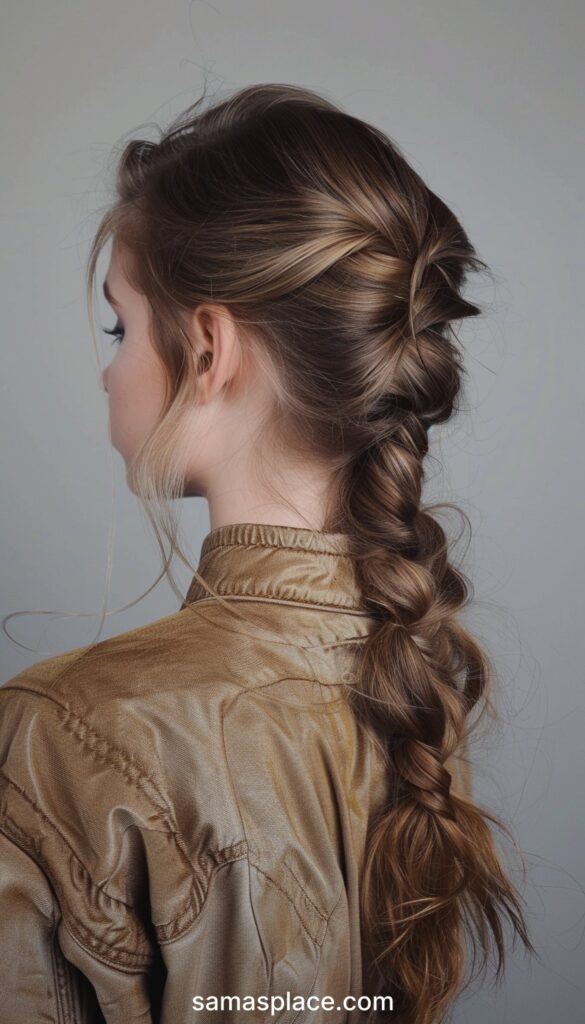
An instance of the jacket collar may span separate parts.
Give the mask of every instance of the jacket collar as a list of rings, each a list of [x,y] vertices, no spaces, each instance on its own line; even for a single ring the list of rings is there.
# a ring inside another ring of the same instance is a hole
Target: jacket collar
[[[307,528],[259,523],[235,523],[218,527],[210,531],[203,540],[197,572],[222,596],[244,599],[274,600],[364,613],[350,552],[351,538],[349,534],[314,531]],[[194,576],[181,607],[210,596]]]

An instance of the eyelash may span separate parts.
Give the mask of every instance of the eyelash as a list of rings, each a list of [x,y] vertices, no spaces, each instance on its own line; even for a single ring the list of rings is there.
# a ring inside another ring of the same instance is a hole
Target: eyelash
[[[121,323],[118,320],[112,329],[103,328],[104,333],[108,334],[113,336],[112,344],[120,344],[124,336],[124,329]]]

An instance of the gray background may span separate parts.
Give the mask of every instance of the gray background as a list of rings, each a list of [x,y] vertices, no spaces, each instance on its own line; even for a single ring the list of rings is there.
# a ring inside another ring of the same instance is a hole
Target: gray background
[[[113,552],[108,608],[134,602],[158,577],[159,551],[137,499],[126,489],[122,459],[108,444],[106,396],[101,392],[86,314],[82,271],[98,207],[107,201],[108,161],[113,143],[145,122],[164,122],[198,96],[206,72],[211,90],[227,91],[253,82],[284,81],[313,87],[389,132],[430,185],[452,206],[498,279],[475,286],[474,296],[487,310],[484,320],[466,325],[460,336],[468,352],[467,410],[437,437],[428,495],[454,500],[467,514],[474,530],[465,565],[476,587],[470,624],[489,647],[498,670],[502,724],[479,737],[475,753],[477,794],[515,828],[527,863],[529,921],[542,964],[513,953],[503,987],[470,991],[455,1009],[456,1022],[491,1023],[495,1012],[509,1024],[577,1019],[583,1006],[584,757],[583,478],[582,199],[585,174],[577,97],[582,93],[583,9],[575,2],[432,0],[401,2],[198,2],[138,0],[87,2],[4,0],[2,21],[2,368],[2,615],[25,609],[99,613],[108,581],[108,544]],[[6,626],[22,647],[1,636],[2,682],[37,660],[93,640],[100,617],[34,616],[13,617]],[[165,580],[135,606],[106,619],[102,639],[177,611],[178,600]],[[210,521],[203,499],[180,502],[182,523],[194,564]],[[191,573],[179,563],[174,576],[185,589]],[[101,325],[112,327],[114,314],[101,302]]]

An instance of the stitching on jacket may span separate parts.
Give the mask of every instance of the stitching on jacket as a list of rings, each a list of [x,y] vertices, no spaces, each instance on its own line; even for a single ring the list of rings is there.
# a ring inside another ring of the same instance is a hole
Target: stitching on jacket
[[[164,942],[176,937],[182,927],[183,931],[202,911],[217,867],[242,858],[246,855],[245,843],[240,842],[218,850],[210,849],[206,852],[216,861],[216,866],[211,866],[209,859],[199,858],[199,862],[203,868],[204,874],[203,880],[193,872],[189,893],[180,912],[167,922],[157,923],[153,922],[153,927]],[[193,904],[196,908],[193,913]]]
[[[210,885],[210,879],[207,879],[205,885],[197,885],[194,877],[191,882],[190,891],[181,911],[170,921],[158,924],[153,924],[159,944],[163,944],[179,937],[199,915],[205,905]]]
[[[107,966],[129,973],[134,973],[138,970],[147,969],[152,964],[153,958],[152,953],[140,954],[120,947],[114,948],[98,939],[89,932],[86,927],[70,914],[67,918],[63,917],[63,924],[68,933],[80,947],[94,959],[98,960]]]
[[[157,808],[158,818],[164,824],[169,825],[169,815],[153,801],[151,796],[141,783],[146,779],[158,793],[157,787],[121,750],[114,748],[104,739],[76,713],[59,702],[55,702],[58,709],[59,718],[63,727],[79,741],[82,747],[87,746],[95,757],[118,771],[127,782],[135,783]],[[76,854],[59,828],[44,812],[35,801],[0,769],[0,773],[33,809],[39,818],[54,832],[83,873],[92,889],[129,911],[134,912],[136,908],[117,897],[110,895],[104,885],[98,886],[93,880],[87,868]],[[166,828],[165,833],[174,839],[180,856],[186,864],[192,879],[188,903],[191,908],[195,894],[195,917],[200,910],[206,898],[209,879],[202,881],[184,850],[182,844],[182,836],[172,829]],[[152,921],[154,929],[161,929],[163,936],[168,931],[175,933],[183,923],[187,911],[183,910],[172,920],[159,925]],[[83,924],[68,910],[69,914],[81,930],[81,936],[86,937],[80,943],[87,949],[85,943],[92,934],[86,930]],[[119,760],[113,760],[105,754],[110,748],[119,756]],[[27,835],[18,829],[22,836]],[[121,764],[126,770],[121,769]]]
[[[348,645],[356,645],[361,642],[362,644],[368,640],[368,634],[363,635],[359,634],[356,634],[349,637],[326,644],[317,645],[321,648],[325,647],[326,648]]]
[[[68,706],[35,689],[28,691],[51,700],[57,705],[59,719],[64,728],[98,759],[112,767],[127,781],[137,786],[157,809],[165,822],[169,824],[170,816],[156,784],[123,750],[115,747]],[[68,909],[68,919],[63,921],[72,936],[90,954],[108,964],[131,966],[145,966],[151,962],[152,956],[121,948],[114,949],[97,938]],[[179,850],[186,859],[192,875],[191,890],[183,911],[169,922],[153,926],[163,942],[178,936],[202,910],[210,887],[210,876],[203,884],[194,871],[193,865],[177,843]],[[13,786],[53,830],[82,870],[92,888],[114,903],[130,910],[135,909],[118,898],[110,896],[103,887],[97,886],[58,828],[26,793],[5,776],[9,785]],[[208,852],[224,864],[243,858],[249,851],[246,839],[238,843]],[[258,871],[272,883],[292,905],[304,929],[312,940],[316,941],[307,928],[289,894],[268,872],[252,861]],[[283,864],[292,876],[310,906],[326,924],[328,917],[314,902],[287,863]],[[6,815],[15,829],[38,852],[36,844]],[[253,693],[277,684],[283,679],[278,679],[254,688]],[[145,783],[150,785],[163,804],[162,808],[153,798]],[[170,834],[177,840],[179,835],[171,827]],[[241,693],[237,693],[228,706],[228,710]],[[228,773],[231,782],[231,773],[227,762]],[[22,691],[24,687],[12,687]],[[222,725],[225,716],[222,709]]]
[[[63,915],[63,922],[68,931],[85,950],[93,956],[108,965],[122,968],[147,967],[152,963],[153,957],[152,953],[141,953],[122,947],[113,947],[99,939],[72,913],[68,912],[67,916]]]
[[[7,811],[3,810],[0,816],[0,823],[7,837],[18,845],[22,843],[26,853],[34,850],[34,858],[58,895],[58,901],[62,916],[67,924],[67,919],[74,924],[85,941],[89,941],[91,947],[100,948],[107,951],[111,959],[119,959],[125,963],[137,963],[150,962],[151,956],[146,961],[144,955],[121,947],[116,949],[96,938],[76,915],[64,898],[59,899],[59,895],[62,891],[59,881],[47,869],[46,861],[36,842],[24,832]],[[92,889],[104,895],[106,899],[123,907],[125,912],[132,909],[122,901],[110,896],[94,883],[86,869],[73,852],[58,830],[47,817],[43,814],[23,791],[8,779],[8,783],[27,800],[52,831],[63,841],[71,857],[76,863]],[[66,915],[62,912],[65,905],[67,909]]]
[[[209,876],[204,883],[193,871],[189,894],[182,911],[169,921],[159,924],[152,922],[154,928],[164,935],[167,930],[176,932],[181,918],[191,909],[194,902],[198,905],[195,916],[199,913],[203,906],[209,887]],[[99,886],[92,880],[88,871],[76,855],[58,829],[26,793],[5,776],[7,782],[29,802],[38,815],[59,837],[73,858],[85,874],[92,888],[98,892],[103,892],[106,897],[114,903],[119,904],[133,913],[136,909],[122,900],[108,894],[103,886]],[[0,812],[0,828],[3,819],[18,838],[18,845],[22,845],[24,852],[34,851],[34,859],[41,867],[46,877],[48,877],[46,871],[42,866],[45,862],[36,840],[24,832],[8,812]],[[246,855],[246,849],[237,850],[242,847],[242,842],[217,850],[208,851],[220,864],[239,859]],[[208,868],[208,862],[201,858],[200,862],[204,869]]]
[[[244,858],[247,854],[248,847],[245,839],[221,848],[209,848],[207,852],[214,860],[216,867],[209,872],[209,860],[200,858],[200,862],[207,873],[205,880],[205,884],[201,884],[201,880],[194,876],[189,895],[186,900],[182,911],[167,922],[155,924],[156,929],[167,941],[169,937],[176,937],[180,927],[187,927],[191,922],[202,910],[214,876],[217,868]],[[195,891],[195,900],[198,904],[194,916],[192,913],[193,895]]]
[[[57,995],[57,1011],[60,1024],[77,1024],[77,1015],[73,1009],[72,995],[69,982],[70,980],[63,955],[58,944],[56,926],[51,933],[50,942],[51,960]]]
[[[312,900],[303,884],[286,861],[282,862],[303,892],[307,900],[311,905],[317,914],[324,920],[328,920],[328,915],[319,908],[317,904]]]
[[[160,924],[152,923],[156,933],[164,941],[168,941],[183,932],[203,909],[210,883],[210,876],[203,880],[195,871],[192,862],[188,861],[191,878],[190,891],[182,911],[171,920]],[[113,949],[96,938],[67,905],[67,918],[76,926],[67,928],[85,950],[96,955],[99,950],[103,955],[99,957],[105,962],[118,962],[127,965],[139,965],[150,962],[151,957],[146,961],[142,955],[129,950]],[[88,870],[71,847],[64,835],[33,799],[0,769],[0,773],[11,787],[29,804],[36,814],[58,838],[83,874],[91,889],[103,895],[114,904],[120,905],[125,911],[135,912],[135,908],[107,892],[104,886],[98,886],[93,880]],[[8,813],[4,812],[1,816],[25,845],[34,849],[37,861],[44,865],[43,870],[47,876],[46,862],[39,851],[37,843],[21,829]],[[239,843],[216,851],[210,850],[210,854],[219,856],[225,863],[245,856],[245,850],[238,852]],[[172,837],[176,839],[176,834],[171,832]]]
[[[62,727],[79,741],[82,747],[87,747],[96,758],[114,769],[127,781],[135,785],[157,810],[162,820],[174,825],[171,812],[155,782],[141,766],[123,749],[115,746],[108,740],[102,736],[68,704],[58,700],[52,695],[32,688],[5,685],[0,691],[11,689],[41,697],[56,705],[58,720]],[[149,791],[149,785],[159,799],[160,804]],[[60,678],[67,669],[68,665],[56,678]],[[171,826],[170,831],[174,832],[175,828]],[[108,759],[107,752],[113,756]]]
[[[310,989],[308,993],[305,993],[305,998],[313,992],[316,979],[317,979],[320,967],[322,955],[322,949],[328,929],[330,924],[330,920],[338,906],[345,887],[342,885],[338,896],[325,924],[319,945],[317,960]],[[299,1009],[290,1023],[295,1024],[299,1019],[299,1015],[303,1012]]]
[[[245,690],[238,691],[221,711],[220,715],[225,765],[232,789],[233,795],[248,848],[248,858],[250,862],[250,852],[258,858],[261,853],[252,849],[249,844],[245,826],[232,777],[227,750],[224,725],[227,715],[238,699],[251,693],[255,694],[261,691],[277,685],[289,677],[284,676],[255,687],[251,691]],[[283,861],[285,867],[294,879],[296,884],[300,889],[311,908],[317,913],[322,922],[327,922],[329,915],[315,904],[314,900],[310,897],[305,887],[296,876],[287,863]],[[303,926],[313,941],[317,941],[308,930],[290,896],[275,879],[270,876],[264,868],[260,868],[259,864],[252,859],[251,863],[281,891],[293,906]],[[318,682],[320,680],[308,679],[305,681]]]
[[[92,879],[90,873],[87,868],[72,848],[66,838],[55,823],[50,819],[33,799],[0,769],[0,773],[6,781],[32,808],[45,825],[56,834],[71,856],[83,871],[94,890],[103,894],[109,900],[130,910],[134,909],[131,904],[127,904],[121,899],[110,895],[103,886],[98,886]],[[4,815],[8,818],[11,818],[5,810]],[[19,828],[20,834],[25,834]],[[40,855],[38,848],[37,851]]]
[[[248,849],[248,844],[245,839],[221,848],[213,848],[208,851],[218,864],[222,865],[242,858],[247,855]]]
[[[107,963],[119,961],[124,964],[142,966],[149,964],[152,959],[152,954],[141,954],[134,951],[119,947],[115,949],[95,937],[67,906],[67,915],[63,915],[63,906],[65,902],[59,899],[60,886],[58,880],[54,878],[47,872],[46,863],[34,840],[25,833],[14,820],[7,811],[3,811],[0,816],[0,826],[7,838],[28,853],[34,854],[33,858],[47,878],[51,887],[57,891],[57,900],[61,913],[61,917],[68,930],[87,951],[96,954],[96,949],[105,950],[106,956],[101,958]],[[91,944],[87,947],[81,937],[85,937]],[[90,884],[96,888],[93,882],[89,879]],[[74,933],[79,929],[79,937]],[[110,897],[113,902],[119,902]]]
[[[135,786],[150,802],[158,810],[157,819],[167,827],[167,833],[173,837],[178,851],[190,873],[194,874],[193,865],[184,848],[184,840],[173,819],[172,813],[154,780],[148,774],[128,753],[102,736],[73,709],[64,705],[59,705],[58,717],[63,727],[78,740],[82,748],[87,747],[95,758],[118,772],[124,780]],[[149,785],[160,800],[160,804],[155,800],[149,790]]]
[[[329,610],[333,613],[340,613],[370,617],[372,614],[358,605],[350,604],[341,605],[333,604],[329,601],[306,601],[299,598],[284,598],[270,590],[249,594],[243,594],[230,590],[228,585],[223,584],[223,589],[216,588],[221,597],[229,598],[233,600],[246,601],[260,603],[268,601],[272,603],[299,606],[306,608],[319,608]],[[185,599],[184,605],[187,606],[192,603],[198,603],[198,598],[189,600]],[[218,600],[212,595],[204,599],[212,602]],[[196,593],[198,588],[193,588]]]
[[[209,849],[208,852],[216,862],[214,867],[206,879],[205,885],[197,891],[196,878],[194,878],[189,895],[180,914],[165,924],[154,925],[159,944],[168,943],[180,937],[204,910],[208,894],[212,886],[213,879],[220,869],[230,863],[244,859],[247,855],[247,844],[245,840],[219,849]]]
[[[0,829],[3,823],[8,824],[8,829],[2,831],[12,843],[15,836],[18,847],[31,856],[37,864],[40,864],[42,857],[37,841],[23,831],[17,823],[8,813],[4,808],[0,812]]]
[[[254,851],[249,849],[248,860],[258,872],[264,876],[287,900],[292,907],[302,927],[312,941],[321,946],[322,938],[317,935],[313,935],[306,925],[289,893],[263,868],[260,865],[258,861],[254,859]],[[301,886],[304,896],[308,899],[305,889]],[[328,918],[323,918],[324,925]],[[312,901],[310,901],[313,907]]]
[[[322,913],[310,898],[305,889],[292,872],[291,873],[306,899],[322,920],[324,927],[319,931],[323,933],[315,935],[308,929],[289,893],[259,864],[257,852],[249,849],[245,840],[226,848],[210,851],[216,858],[222,858],[210,878],[206,891],[206,895],[212,887],[212,882],[217,872],[230,863],[245,859],[283,895],[292,907],[302,927],[310,939],[320,947],[322,943],[328,919],[328,915]],[[161,945],[171,942],[182,935],[205,908],[205,901],[193,911],[192,907],[186,906],[181,919],[177,918],[165,925],[156,926],[157,938]],[[225,858],[221,857],[225,852],[235,850],[240,852],[226,854]],[[334,910],[339,901],[339,896],[334,906]]]
[[[102,736],[74,710],[61,704],[57,715],[64,729],[76,738],[83,749],[90,751],[95,759],[113,768],[127,781],[140,790],[158,810],[160,820],[169,825],[169,831],[175,831],[171,813],[154,781],[143,768],[139,767],[135,760],[127,753]],[[160,803],[154,798],[151,788]]]
[[[308,547],[301,545],[287,545],[279,543],[273,544],[268,542],[256,541],[238,542],[230,543],[218,538],[208,541],[206,552],[220,548],[227,549],[231,549],[235,547],[275,549],[304,552],[311,552],[325,555],[337,558],[352,558],[351,554],[346,552],[323,550],[323,548]]]
[[[194,871],[191,863],[191,883],[189,893],[182,911],[169,921],[159,924],[151,922],[156,933],[164,941],[174,938],[196,918],[203,908],[210,885],[210,875],[203,880]],[[123,907],[125,911],[135,913],[135,908],[121,900],[108,894],[105,888],[96,884],[85,866],[79,859],[61,832],[27,794],[8,778],[4,776],[8,784],[14,788],[24,798],[43,821],[59,838],[83,874],[91,889],[98,893],[102,893],[108,900]],[[111,948],[93,935],[67,904],[67,918],[74,922],[79,932],[78,939],[87,951],[92,952],[97,948],[106,951],[106,960],[111,953],[111,958],[129,964],[143,964],[142,955],[129,950]],[[20,838],[24,845],[35,849],[35,858],[47,876],[46,862],[33,839],[22,830],[5,810],[0,816],[0,824],[2,817]],[[232,851],[242,844],[233,844],[216,853],[226,853],[224,863],[245,856],[245,851],[228,856],[228,851]]]

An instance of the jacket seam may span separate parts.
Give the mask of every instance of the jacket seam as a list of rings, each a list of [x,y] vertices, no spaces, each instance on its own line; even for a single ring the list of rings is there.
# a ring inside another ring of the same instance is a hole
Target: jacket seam
[[[59,719],[64,729],[70,733],[80,744],[80,749],[85,753],[88,749],[90,754],[113,769],[127,783],[136,787],[157,811],[157,820],[166,827],[168,835],[172,836],[184,864],[191,874],[196,877],[193,864],[184,848],[184,839],[174,820],[173,813],[153,779],[137,761],[121,747],[113,744],[103,736],[76,711],[70,707],[60,705]],[[160,801],[159,804],[148,791],[148,783]],[[110,757],[106,756],[106,751],[110,753]]]
[[[166,823],[174,825],[171,812],[155,782],[127,751],[113,744],[103,736],[66,702],[57,700],[52,696],[32,688],[5,685],[0,691],[11,689],[40,697],[56,705],[57,709],[57,721],[62,728],[76,739],[82,750],[88,750],[98,760],[109,766],[128,783],[134,785],[157,811],[160,819]],[[150,784],[160,803],[149,792],[145,782]],[[174,832],[175,828],[170,826],[169,831]],[[106,751],[113,755],[108,758]]]
[[[73,1005],[73,998],[69,982],[70,978],[63,955],[58,947],[57,930],[56,925],[51,934],[50,942],[52,967],[57,995],[57,1008],[59,1024],[76,1024],[78,1018]]]
[[[191,874],[195,874],[192,863],[184,848],[184,840],[173,819],[172,813],[154,780],[147,773],[123,748],[114,745],[104,737],[76,711],[68,705],[38,691],[21,687],[11,688],[43,697],[56,705],[58,722],[78,743],[81,751],[85,754],[87,750],[98,760],[112,768],[127,784],[132,785],[145,797],[151,807],[156,809],[158,821],[165,826],[168,833],[173,837],[179,853]],[[145,782],[150,784],[160,802],[154,799]],[[111,757],[106,757],[106,751],[110,751]],[[108,895],[104,887],[103,891]]]
[[[223,591],[218,591],[221,597],[229,600],[262,603],[280,604],[292,606],[299,606],[305,608],[317,608],[340,614],[358,615],[362,617],[371,617],[371,613],[358,605],[337,605],[330,602],[308,601],[292,598],[284,598],[270,591],[265,591],[261,594],[257,593],[249,594],[241,594],[227,589]],[[185,599],[183,607],[188,607],[201,601],[217,601],[216,596],[212,595],[205,598],[197,598],[190,600]]]
[[[129,963],[134,960],[137,965],[146,966],[151,962],[152,957],[143,955],[127,949],[114,950],[91,934],[84,924],[68,908],[67,915],[63,915],[63,907],[59,897],[60,886],[47,873],[43,858],[34,840],[20,828],[16,821],[4,810],[0,816],[0,829],[7,839],[32,858],[40,869],[55,895],[60,914],[56,922],[56,928],[61,920],[69,932],[83,948],[106,963],[113,963],[119,958]],[[97,945],[109,951],[110,957],[104,959],[97,956],[95,950],[87,947],[76,933],[78,927],[81,935],[85,933],[91,937]]]
[[[322,920],[327,921],[328,919],[328,915],[322,911],[309,895],[305,887],[287,862],[283,860],[283,864],[295,880],[297,884],[303,892],[307,900]]]
[[[104,737],[76,711],[66,705],[60,705],[59,720],[63,729],[74,737],[84,752],[88,751],[98,761],[110,767],[126,781],[138,789],[157,810],[160,820],[167,825],[170,832],[175,832],[172,815],[156,784],[149,774],[136,762],[129,753]],[[150,785],[161,802],[159,804],[148,791]]]
[[[165,922],[153,922],[153,926],[163,942],[168,940],[166,933],[170,931],[177,931],[179,919],[187,917],[183,930],[188,927],[192,922],[203,910],[213,878],[218,869],[226,864],[244,858],[247,853],[247,845],[244,839],[220,848],[208,848],[207,853],[216,862],[210,873],[205,875],[203,879],[199,878],[192,868],[192,880],[188,896],[185,901],[183,909],[172,918]],[[201,895],[196,894],[199,905],[194,915],[190,912],[194,902],[193,895],[197,888]],[[208,858],[205,862],[205,870],[207,870],[209,863]],[[174,933],[172,938],[178,937]]]
[[[312,993],[319,973],[323,951],[323,945],[329,929],[331,919],[340,902],[345,887],[342,885],[338,896],[329,915],[328,916],[323,929],[323,934],[318,945],[318,952],[313,977],[308,995]],[[292,1019],[291,1024],[295,1024],[299,1020],[301,1012],[300,1008]]]
[[[102,893],[107,899],[132,913],[136,913],[136,908],[131,904],[109,894],[104,886],[97,885],[92,878],[90,873],[53,821],[47,817],[30,796],[0,770],[8,785],[13,787],[29,804],[40,819],[56,834],[84,875],[90,887],[96,892]],[[178,920],[186,914],[188,910],[198,903],[200,904],[194,915],[196,917],[204,905],[209,887],[209,878],[200,878],[189,861],[191,880],[189,895],[184,905],[184,909],[168,921],[159,923],[151,922],[157,934],[163,935],[169,930],[176,928]],[[21,829],[5,810],[0,816],[0,828],[3,818],[14,829],[26,846],[33,846],[36,850],[36,845],[31,837]],[[85,933],[86,927],[68,907],[67,914]],[[234,844],[216,852],[220,854],[233,848]],[[38,863],[42,858],[37,850]],[[208,851],[214,856],[214,850]],[[43,868],[45,876],[48,872]],[[235,855],[232,859],[238,859]]]
[[[210,540],[206,548],[205,555],[209,551],[216,550],[220,548],[226,550],[244,547],[249,548],[278,549],[299,552],[311,552],[326,555],[330,557],[341,558],[352,558],[351,553],[337,551],[325,550],[321,547],[308,547],[301,545],[289,545],[278,543],[272,543],[265,541],[243,541],[228,542],[218,538],[216,541]]]
[[[213,871],[208,883],[204,901],[195,913],[189,916],[187,920],[181,925],[181,930],[158,938],[159,945],[169,944],[179,939],[203,912],[207,903],[207,898],[213,886],[213,881],[218,872],[230,863],[244,859],[275,888],[284,896],[297,916],[302,927],[312,942],[320,947],[322,941],[317,940],[307,927],[290,895],[269,872],[260,866],[258,859],[262,853],[249,847],[247,841],[243,840],[238,843],[210,852],[219,857],[227,851],[244,846],[243,850],[222,860]],[[316,905],[287,863],[283,862],[286,869],[290,872],[299,888],[321,919],[326,929],[330,914],[323,913]],[[176,922],[176,918],[163,927],[168,928]],[[333,909],[337,906],[340,897],[337,896]],[[164,926],[156,926],[158,934],[159,927]],[[187,914],[187,907],[183,913]]]
[[[201,913],[205,905],[214,872],[204,880],[200,879],[191,867],[191,882],[189,894],[182,910],[168,921],[161,923],[151,922],[160,944],[171,941],[181,935]],[[95,936],[68,906],[66,916],[60,907],[65,926],[81,946],[88,952],[107,963],[120,959],[127,963],[134,961],[138,965],[150,962],[150,956],[146,961],[143,955],[127,949],[114,950]],[[108,894],[106,890],[95,883],[89,872],[60,831],[27,794],[2,772],[7,784],[15,789],[30,805],[39,818],[57,835],[85,876],[92,889],[105,895],[107,899],[131,912],[135,912],[135,908],[121,900]],[[3,811],[0,816],[0,828],[10,841],[14,842],[16,837],[26,853],[35,852],[34,859],[47,879],[47,874],[43,859],[33,838],[24,832],[8,812]],[[247,856],[247,845],[241,841],[218,849],[209,849],[208,853],[218,861],[218,867]],[[115,955],[99,957],[94,948],[86,944],[87,935],[101,948]],[[53,889],[53,880],[47,880]],[[77,927],[71,928],[70,921]]]
[[[290,896],[286,891],[265,869],[261,867],[257,861],[252,860],[248,857],[249,863],[273,885],[287,900],[298,918],[301,925],[304,930],[313,943],[320,946],[321,942],[310,931]],[[297,881],[297,883],[300,887],[304,895],[314,908],[320,913],[308,896],[304,887]],[[320,914],[322,920],[326,926],[328,916]],[[290,871],[289,865],[285,865],[289,871]],[[248,852],[254,854],[254,851],[251,850]]]
[[[163,924],[154,925],[158,944],[162,946],[170,943],[182,937],[185,933],[204,911],[214,879],[219,870],[229,864],[247,857],[247,849],[241,849],[247,845],[241,841],[223,848],[207,851],[216,859],[216,863],[205,882],[200,900],[194,900],[193,895],[195,888],[194,880],[191,887],[189,896],[185,902],[183,910],[172,919]]]
[[[123,748],[117,747],[104,738],[70,706],[41,691],[20,686],[8,686],[4,688],[33,694],[49,700],[57,706],[59,724],[76,739],[84,753],[88,751],[99,761],[108,765],[128,783],[133,784],[157,810],[160,819],[167,825],[172,822],[172,816],[155,782]],[[190,859],[178,843],[182,836],[173,828],[168,828],[168,832],[176,841],[178,850],[188,865],[192,879],[190,892],[182,911],[169,921],[159,924],[152,923],[162,943],[178,938],[201,913],[205,905],[214,871],[204,879],[199,878]],[[77,936],[64,918],[64,924],[77,942],[93,956],[110,964],[117,960],[143,965],[149,963],[151,958],[127,949],[114,950],[99,940],[68,909],[68,916],[73,924],[81,930]],[[52,822],[30,796],[2,772],[7,781],[30,805],[38,817],[50,827],[82,870],[92,890],[102,893],[107,899],[129,911],[134,911],[135,907],[109,894],[104,886],[97,885],[56,824]],[[327,922],[329,915],[319,908],[288,864],[282,862],[309,904],[322,921]],[[207,852],[213,856],[222,856],[244,843],[247,851],[225,858],[224,864],[236,860],[255,852],[249,848],[247,837],[238,843]],[[257,870],[271,882],[291,903],[305,931],[315,941],[287,891],[264,869],[254,864]],[[81,935],[88,935],[96,945],[108,951],[108,955],[100,957],[95,948],[87,947]],[[224,756],[236,805],[239,810],[226,750],[224,737]],[[271,681],[253,689],[253,693],[279,684],[286,676]],[[72,665],[68,665],[56,676],[57,680],[83,656],[85,647]],[[145,787],[145,782],[150,784],[162,804],[162,808]],[[5,816],[29,843],[34,843],[6,814]],[[236,693],[227,707],[228,712],[241,693]],[[193,900],[197,884],[200,888],[200,898]],[[226,710],[221,709],[222,733]],[[246,831],[240,814],[242,829]],[[251,596],[250,601],[259,599]]]
[[[51,965],[56,1001],[58,1024],[77,1024],[79,1019],[73,994],[71,988],[73,968],[62,954],[58,940],[58,928],[61,921],[65,923],[53,882],[47,875],[43,865],[43,859],[34,840],[23,831],[7,812],[3,812],[0,821],[0,830],[10,844],[14,845],[24,856],[29,857],[41,872],[51,891],[54,906],[59,913],[53,913],[48,940]],[[68,928],[69,933],[73,935],[72,931]]]
[[[150,967],[153,959],[152,954],[139,954],[134,951],[118,948],[114,950],[111,946],[98,939],[76,918],[72,914],[62,918],[63,925],[74,941],[93,959],[123,973],[142,973]],[[88,945],[82,936],[88,936],[92,941],[94,945]]]
[[[71,856],[86,876],[91,886],[96,892],[100,892],[113,902],[122,906],[128,910],[134,910],[133,906],[119,898],[110,895],[105,888],[94,882],[89,871],[72,847],[57,825],[52,821],[29,795],[0,769],[0,773],[6,781],[30,806],[42,822],[56,834]],[[8,813],[5,811],[1,814],[14,825],[22,835],[28,838],[32,842],[25,832],[24,833]]]
[[[57,930],[61,917],[59,903],[52,882],[47,876],[43,869],[40,857],[35,843],[18,826],[6,812],[3,816],[4,820],[10,823],[8,829],[2,828],[2,823],[0,819],[0,831],[10,844],[16,848],[36,866],[41,873],[51,892],[53,905],[48,938],[50,961],[56,1001],[58,1024],[77,1024],[77,1016],[72,1003],[70,990],[67,981],[67,966],[58,948]],[[14,833],[19,836],[20,843],[15,842]],[[55,906],[60,913],[55,914]],[[12,829],[14,834],[10,834]]]
[[[220,716],[224,759],[233,797],[248,850],[248,853],[255,853],[257,857],[261,856],[260,851],[256,851],[250,846],[230,768],[225,736],[225,721],[228,714],[238,699],[251,693],[255,694],[262,690],[275,686],[289,678],[288,676],[283,676],[256,687],[251,690],[238,691],[229,702],[226,707],[222,707]],[[282,863],[294,879],[309,904],[318,915],[322,922],[327,922],[329,916],[326,911],[319,907],[308,893],[305,887],[296,876],[284,858]],[[256,864],[255,866],[287,897],[293,906],[301,923],[313,941],[313,937],[302,920],[294,903],[284,889],[263,869]],[[302,677],[307,682],[320,682],[316,678]]]
[[[66,913],[62,912],[65,901],[59,898],[61,887],[57,880],[48,874],[44,859],[34,839],[25,833],[5,809],[0,816],[0,829],[7,838],[25,852],[32,856],[55,892],[60,911],[60,919],[83,948],[97,956],[96,950],[85,945],[82,936],[89,936],[97,948],[108,950],[109,955],[104,958],[97,957],[107,963],[119,961],[144,966],[151,962],[151,955],[145,955],[123,947],[113,948],[95,936],[67,905]],[[81,868],[93,890],[100,891],[74,853],[70,851],[72,856]],[[105,894],[111,901],[129,909],[125,903]],[[53,824],[43,816],[49,825]]]

